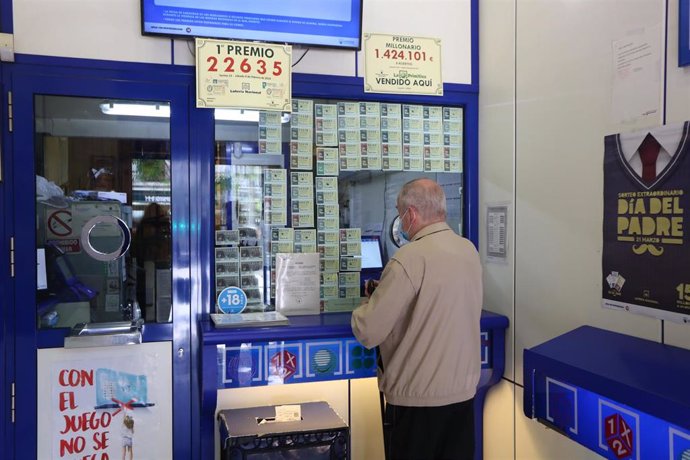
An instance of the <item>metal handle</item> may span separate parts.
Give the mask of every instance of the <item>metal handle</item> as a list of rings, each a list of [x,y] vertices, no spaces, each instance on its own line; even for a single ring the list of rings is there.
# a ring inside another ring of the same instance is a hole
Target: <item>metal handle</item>
[[[82,248],[88,255],[97,260],[106,262],[116,260],[126,254],[130,246],[132,237],[128,226],[123,220],[118,217],[110,215],[100,215],[92,218],[83,226],[80,238]],[[105,225],[107,224],[114,225],[119,229],[122,235],[122,239],[118,248],[111,252],[106,253],[100,251],[93,246],[90,239],[91,233],[97,225]]]
[[[142,336],[143,322],[139,321],[127,322],[81,323],[73,327],[69,335],[65,337],[64,344],[65,348],[75,348],[107,346],[138,344],[142,344]]]

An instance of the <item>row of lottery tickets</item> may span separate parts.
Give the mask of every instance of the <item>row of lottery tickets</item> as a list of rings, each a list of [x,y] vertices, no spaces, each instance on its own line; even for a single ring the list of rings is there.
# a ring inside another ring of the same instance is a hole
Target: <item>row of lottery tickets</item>
[[[265,221],[271,228],[269,244],[270,258],[270,297],[275,298],[275,255],[279,253],[319,253],[321,274],[329,274],[322,279],[321,292],[322,299],[359,297],[359,273],[361,269],[361,229],[341,229],[339,225],[338,176],[316,176],[310,171],[289,171],[285,169],[270,168],[263,171],[263,213]],[[288,219],[287,214],[288,190],[289,194],[291,226],[286,228]],[[357,274],[341,276],[339,274],[352,272]]]
[[[289,162],[291,170],[314,171],[321,176],[336,176],[342,171],[374,170],[393,171],[447,172],[460,173],[463,169],[463,108],[370,102],[340,102],[328,104],[302,99],[293,99],[292,113],[290,117]],[[261,112],[259,124],[259,153],[282,155],[282,115],[277,112]]]
[[[275,298],[275,261],[277,253],[291,253],[318,252],[320,268],[320,296],[321,300],[345,298],[360,298],[361,248],[361,229],[357,228],[339,229],[332,231],[318,231],[314,229],[296,229],[288,228],[272,228],[270,245],[271,259],[271,298]]]
[[[310,171],[289,171],[285,169],[272,168],[264,170],[263,201],[263,208],[264,222],[272,226],[288,226],[288,175],[289,177],[289,199],[290,221],[289,225],[293,228],[316,228],[320,230],[339,230],[338,177],[334,176],[316,176]]]
[[[216,246],[214,251],[215,259],[215,283],[216,299],[224,288],[235,286],[242,288],[247,296],[248,311],[252,311],[254,306],[261,310],[264,304],[264,255],[263,248],[258,244],[257,231],[251,228],[244,228],[235,230],[216,230],[215,235]]]
[[[318,232],[313,229],[271,228],[270,254],[271,298],[275,298],[276,268],[276,254],[281,253],[319,253],[320,265],[320,297],[322,301],[332,299],[359,299],[360,293],[361,247],[361,229],[343,229],[333,232]],[[220,245],[215,248],[216,299],[224,288],[235,286],[243,289],[248,299],[248,311],[253,311],[252,306],[260,306],[259,310],[264,308],[264,265],[263,248],[259,246],[233,246],[239,243],[238,235],[241,230],[217,230],[215,239]]]

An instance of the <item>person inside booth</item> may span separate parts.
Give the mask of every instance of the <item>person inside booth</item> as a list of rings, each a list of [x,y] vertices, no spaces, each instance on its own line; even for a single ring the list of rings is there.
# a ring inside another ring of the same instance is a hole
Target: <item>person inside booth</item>
[[[136,294],[137,302],[142,306],[146,321],[169,322],[171,310],[171,292],[170,288],[171,276],[171,219],[168,207],[155,203],[150,203],[146,208],[143,216],[136,228],[133,237],[132,255],[135,260],[137,283]]]

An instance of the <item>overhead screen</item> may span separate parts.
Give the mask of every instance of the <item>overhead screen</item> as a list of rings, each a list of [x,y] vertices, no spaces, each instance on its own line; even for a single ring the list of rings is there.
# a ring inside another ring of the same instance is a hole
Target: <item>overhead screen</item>
[[[142,0],[142,32],[146,35],[156,35],[217,38],[285,43],[348,49],[361,49],[362,0],[148,0]]]

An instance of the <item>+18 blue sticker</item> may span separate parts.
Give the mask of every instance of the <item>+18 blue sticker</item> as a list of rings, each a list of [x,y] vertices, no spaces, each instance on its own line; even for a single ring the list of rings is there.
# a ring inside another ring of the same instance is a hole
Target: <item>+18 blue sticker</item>
[[[241,288],[235,287],[228,287],[223,289],[219,295],[217,300],[219,309],[223,313],[231,313],[229,314],[241,313],[245,308],[247,304],[247,297],[245,293]]]

